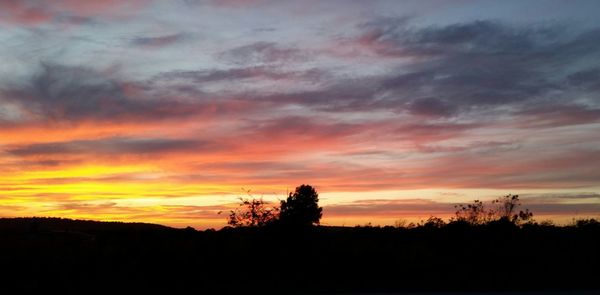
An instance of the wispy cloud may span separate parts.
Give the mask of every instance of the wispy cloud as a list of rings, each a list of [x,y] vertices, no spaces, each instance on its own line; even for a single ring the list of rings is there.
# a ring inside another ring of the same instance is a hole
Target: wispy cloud
[[[140,46],[144,47],[155,48],[167,46],[175,44],[184,41],[188,38],[186,34],[178,33],[179,34],[174,34],[158,36],[148,37],[137,37],[131,40],[131,43],[136,46]]]
[[[18,1],[4,0],[0,2],[0,15],[2,16],[0,23],[10,24],[18,26],[22,25],[27,26],[39,25],[56,21],[73,20],[80,20],[95,17],[106,17],[111,18],[128,15],[130,13],[139,9],[150,2],[146,0],[116,1],[112,0],[98,0],[84,1],[62,0],[49,2],[45,1]]]

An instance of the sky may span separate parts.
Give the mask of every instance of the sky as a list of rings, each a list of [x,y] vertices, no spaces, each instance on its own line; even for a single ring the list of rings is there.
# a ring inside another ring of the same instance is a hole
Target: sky
[[[0,0],[0,217],[43,216],[159,223],[177,227],[218,228],[225,225],[227,212],[236,207],[240,197],[253,197],[275,202],[302,183],[316,186],[324,210],[322,225],[391,224],[425,219],[430,216],[451,217],[454,204],[518,194],[537,219],[565,223],[573,218],[600,217],[600,31],[600,1],[350,1],[189,0],[155,1]]]

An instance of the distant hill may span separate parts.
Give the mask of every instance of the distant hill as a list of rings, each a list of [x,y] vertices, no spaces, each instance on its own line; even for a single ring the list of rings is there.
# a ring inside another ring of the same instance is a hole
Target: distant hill
[[[80,220],[64,218],[46,217],[23,217],[21,218],[0,218],[0,231],[17,232],[66,232],[73,231],[77,232],[104,231],[135,230],[143,231],[162,230],[176,230],[162,225],[146,223],[107,222],[88,220]]]

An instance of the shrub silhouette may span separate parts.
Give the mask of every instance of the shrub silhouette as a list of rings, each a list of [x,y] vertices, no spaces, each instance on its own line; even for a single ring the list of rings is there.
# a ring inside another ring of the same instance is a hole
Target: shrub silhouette
[[[584,219],[575,220],[575,227],[580,228],[599,228],[600,226],[600,222],[597,220],[593,218],[587,219],[584,218]]]
[[[430,216],[422,225],[422,227],[427,228],[435,228],[440,229],[438,228],[442,228],[447,225],[446,224],[444,220],[440,218],[432,216]]]
[[[521,206],[520,200],[518,195],[513,195],[509,194],[492,201],[492,205],[496,205],[496,209],[491,209],[490,213],[494,218],[496,220],[506,220],[511,222],[517,224],[523,221],[528,221],[533,217],[533,213],[528,210],[516,212],[517,208]]]
[[[261,199],[248,199],[240,198],[241,201],[240,208],[230,211],[227,222],[230,225],[234,227],[260,227],[271,223],[277,220],[279,208],[275,207],[271,207]]]
[[[461,204],[453,206],[458,210],[455,213],[455,218],[454,220],[467,223],[473,225],[477,225],[485,223],[490,220],[490,215],[488,211],[484,207],[484,203],[478,200],[474,200],[472,204]]]
[[[528,221],[532,221],[533,213],[527,209],[517,212],[517,208],[521,206],[520,200],[518,195],[509,194],[505,196],[497,198],[491,202],[492,208],[488,209],[485,206],[482,201],[476,200],[471,204],[459,204],[454,206],[457,210],[452,221],[464,222],[473,225],[480,225],[492,222],[501,221],[514,224],[519,224]]]
[[[297,187],[293,193],[290,193],[286,200],[281,201],[280,212],[280,217],[279,219],[282,225],[296,227],[305,227],[314,225],[318,225],[322,216],[322,208],[318,206],[318,194],[314,187],[304,184]]]

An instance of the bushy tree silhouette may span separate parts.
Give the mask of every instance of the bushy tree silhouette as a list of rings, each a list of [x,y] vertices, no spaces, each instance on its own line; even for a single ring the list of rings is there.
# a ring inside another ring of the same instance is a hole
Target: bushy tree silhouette
[[[575,227],[580,228],[600,228],[600,221],[597,220],[593,218],[583,218],[585,219],[574,220],[574,223]]]
[[[518,195],[513,195],[509,194],[492,201],[492,205],[496,205],[496,209],[491,209],[490,212],[495,218],[497,220],[509,221],[515,224],[531,220],[534,214],[527,209],[523,211],[516,212],[517,208],[521,206],[521,203]]]
[[[302,227],[318,225],[322,216],[322,209],[318,204],[318,194],[314,187],[304,184],[297,187],[293,193],[290,193],[286,200],[281,201],[280,210],[280,223],[285,226]]]
[[[479,200],[474,200],[472,204],[459,204],[454,206],[457,210],[455,213],[454,221],[465,222],[474,225],[486,223],[490,220],[490,216],[489,212],[485,208],[483,203]]]
[[[446,222],[442,219],[437,217],[431,216],[424,222],[423,222],[421,226],[425,228],[436,229],[443,228],[446,224]]]

